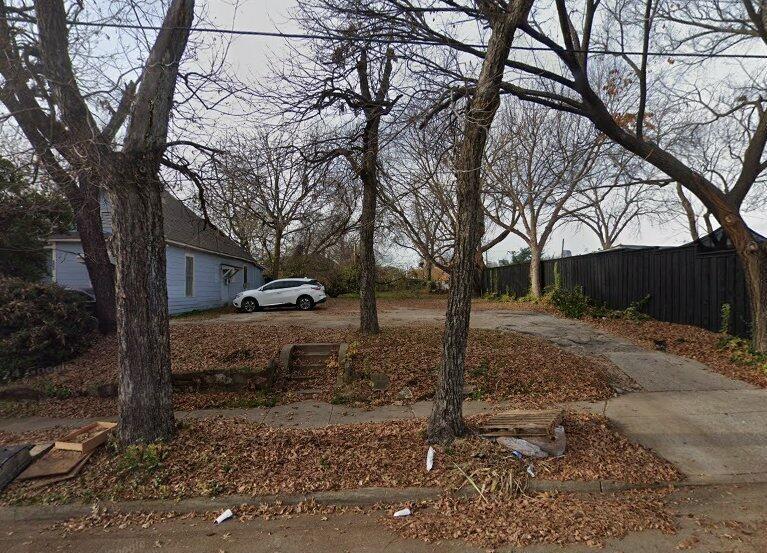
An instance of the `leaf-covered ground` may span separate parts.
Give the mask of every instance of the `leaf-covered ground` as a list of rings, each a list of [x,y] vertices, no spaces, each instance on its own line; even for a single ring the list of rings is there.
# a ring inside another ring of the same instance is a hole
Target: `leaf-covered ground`
[[[447,490],[469,487],[466,474],[478,485],[491,489],[524,487],[526,466],[500,445],[475,436],[457,440],[446,448],[437,448],[434,470],[425,471],[426,446],[424,439],[425,421],[419,420],[332,426],[310,429],[279,428],[262,425],[242,419],[218,417],[181,422],[179,433],[171,442],[141,449],[133,448],[120,452],[109,446],[99,449],[76,479],[35,490],[24,483],[14,483],[3,495],[4,502],[61,502],[102,500],[163,499],[240,494],[251,496],[373,487],[439,486]],[[570,415],[564,420],[568,438],[568,452],[561,458],[535,462],[538,478],[561,480],[576,479],[587,480],[605,479],[637,483],[677,481],[681,477],[672,465],[641,446],[630,442],[610,428],[604,418],[594,415]],[[4,434],[0,438],[11,443],[29,436]]]
[[[620,494],[582,495],[563,493],[544,493],[520,496],[514,498],[498,497],[485,501],[480,498],[464,499],[448,497],[427,504],[424,510],[416,510],[415,515],[406,520],[390,518],[385,519],[385,524],[407,537],[420,539],[431,542],[443,540],[462,539],[483,547],[493,548],[508,545],[523,546],[539,543],[556,544],[581,543],[591,546],[603,546],[606,539],[623,537],[629,533],[652,529],[673,534],[675,527],[673,515],[663,504],[664,491],[634,491]]]
[[[187,323],[171,327],[172,369],[176,374],[215,369],[261,370],[285,344],[303,342],[347,342],[354,345],[354,369],[362,377],[354,392],[341,401],[377,405],[398,401],[404,388],[408,389],[407,399],[415,401],[430,398],[434,388],[435,372],[441,356],[442,327],[427,325],[414,325],[386,328],[379,336],[365,337],[352,330],[264,324],[206,324]],[[514,401],[516,405],[535,407],[559,402],[603,399],[611,396],[611,368],[608,362],[567,352],[542,339],[505,331],[471,330],[468,344],[466,381],[476,398]],[[116,339],[109,337],[102,339],[84,355],[55,372],[18,382],[12,385],[45,389],[52,395],[70,396],[31,402],[6,402],[0,405],[0,416],[42,415],[80,417],[116,414],[115,400],[76,396],[90,387],[116,381]],[[175,394],[176,407],[183,410],[195,409],[256,406],[264,402],[263,394],[251,390],[239,393]],[[335,368],[314,369],[308,380],[279,383],[272,401],[283,403],[301,399],[294,393],[300,388],[317,390],[316,398],[328,401],[334,400]],[[375,372],[387,374],[391,385],[383,392],[373,392],[366,377]]]
[[[628,339],[640,346],[652,349],[663,347],[667,352],[699,361],[715,371],[728,377],[748,382],[762,388],[767,388],[767,365],[760,367],[758,363],[751,364],[738,357],[738,352],[728,348],[722,342],[723,335],[698,327],[664,322],[651,319],[645,320],[615,319],[592,319],[587,322],[606,331]]]

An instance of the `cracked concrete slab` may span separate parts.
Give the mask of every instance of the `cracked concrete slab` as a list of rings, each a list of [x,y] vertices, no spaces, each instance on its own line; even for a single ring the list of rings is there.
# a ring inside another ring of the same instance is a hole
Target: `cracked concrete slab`
[[[622,351],[605,353],[607,357],[627,375],[640,385],[644,391],[652,392],[661,391],[692,391],[737,390],[754,389],[752,385],[741,381],[733,380],[711,370],[701,363],[697,361],[661,352],[641,350],[632,352]]]
[[[605,414],[628,438],[654,450],[660,455],[676,464],[687,476],[691,482],[764,482],[767,471],[767,429],[764,421],[767,416],[767,393],[761,390],[670,392],[629,394],[607,401]]]

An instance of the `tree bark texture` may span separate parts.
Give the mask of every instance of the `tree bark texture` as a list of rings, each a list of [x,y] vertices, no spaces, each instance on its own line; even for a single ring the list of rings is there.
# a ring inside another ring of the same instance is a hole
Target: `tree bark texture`
[[[481,202],[481,167],[489,130],[500,102],[500,87],[516,27],[526,19],[533,0],[515,0],[503,9],[489,2],[477,2],[481,9],[485,11],[492,30],[476,87],[468,105],[463,136],[457,152],[456,164],[458,220],[454,261],[449,294],[443,343],[443,359],[438,371],[433,407],[428,423],[427,440],[431,443],[443,443],[463,434],[465,430],[462,414],[462,406],[466,347],[468,336],[475,257],[479,247],[484,214]]]
[[[282,229],[277,229],[275,235],[275,240],[273,252],[272,265],[271,270],[273,279],[277,279],[280,278],[281,263],[281,259],[282,237],[283,233]]]
[[[95,299],[95,313],[99,323],[99,330],[105,334],[116,332],[115,268],[109,257],[100,211],[99,192],[98,188],[88,183],[82,183],[78,190],[78,200],[70,202],[74,210],[75,222],[83,250],[85,263],[92,286]]]
[[[725,216],[717,217],[730,238],[742,264],[750,301],[751,317],[752,346],[754,350],[761,352],[767,352],[767,242],[760,243],[756,241],[743,220],[736,212],[733,211]]]
[[[166,261],[162,205],[162,185],[154,172],[144,170],[144,160],[130,156],[125,158],[123,174],[115,176],[109,192],[113,208],[114,248],[117,259],[117,301],[119,392],[119,439],[124,444],[149,443],[172,436],[175,432],[171,393],[172,389],[166,275]]]
[[[363,185],[362,210],[360,220],[360,330],[362,334],[367,335],[380,333],[375,293],[376,277],[376,266],[374,249],[376,209],[378,181],[377,169],[378,151],[378,137],[380,121],[380,113],[366,123],[365,132],[363,136],[363,157],[360,177]]]
[[[543,291],[541,268],[541,250],[536,243],[530,246],[530,253],[531,253],[529,274],[530,282],[530,293],[533,297],[538,298],[542,297]]]

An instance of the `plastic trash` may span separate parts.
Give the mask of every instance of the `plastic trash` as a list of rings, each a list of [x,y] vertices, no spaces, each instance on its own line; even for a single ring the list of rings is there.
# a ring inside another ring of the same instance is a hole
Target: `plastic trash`
[[[511,450],[516,454],[518,453],[526,457],[541,458],[545,458],[550,456],[538,446],[523,439],[510,437],[499,437],[496,442]]]
[[[435,452],[434,448],[430,446],[427,453],[426,464],[426,469],[428,473],[432,470],[434,463]]]
[[[528,465],[526,471],[528,475],[534,478],[536,477],[536,473],[535,473],[533,465]]]
[[[216,518],[215,523],[216,524],[220,524],[229,519],[233,517],[233,513],[231,509],[227,509]]]
[[[513,450],[512,453],[518,460],[523,460],[523,456],[519,451]]]
[[[394,513],[393,517],[406,517],[411,515],[412,511],[408,508],[404,508]]]

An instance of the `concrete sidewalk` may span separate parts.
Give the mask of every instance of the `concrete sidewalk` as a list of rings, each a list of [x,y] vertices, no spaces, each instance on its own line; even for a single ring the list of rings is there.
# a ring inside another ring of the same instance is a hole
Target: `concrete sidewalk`
[[[473,322],[478,325],[496,325],[501,328],[543,337],[566,349],[585,354],[604,355],[641,387],[640,391],[619,396],[597,404],[580,404],[579,407],[604,414],[632,440],[652,449],[678,466],[691,483],[767,482],[767,391],[713,372],[702,363],[663,352],[649,351],[578,321],[557,318],[547,314],[508,312],[499,314],[497,322],[482,312]]]
[[[241,417],[256,422],[278,427],[296,427],[309,428],[345,424],[426,418],[431,411],[432,403],[428,401],[421,401],[406,405],[386,405],[371,409],[358,408],[341,405],[334,405],[319,401],[305,400],[300,402],[270,407],[263,407],[244,409],[210,409],[190,411],[178,411],[174,414],[179,420],[204,418],[214,416]],[[21,432],[59,427],[70,428],[81,426],[98,420],[115,421],[116,417],[79,418],[21,417],[0,419],[0,431],[13,432]],[[464,404],[464,414],[468,416],[488,412],[496,411],[511,407],[508,402],[489,403],[484,401],[466,400]]]

